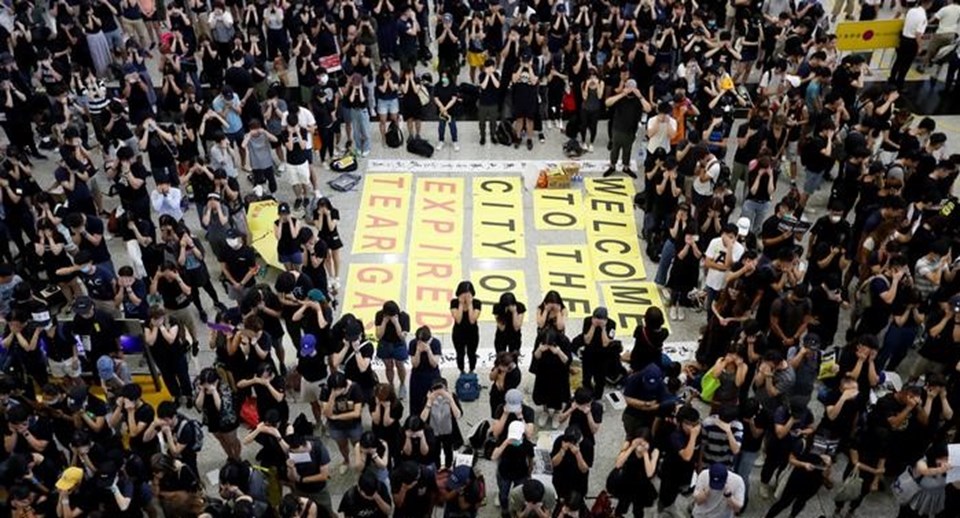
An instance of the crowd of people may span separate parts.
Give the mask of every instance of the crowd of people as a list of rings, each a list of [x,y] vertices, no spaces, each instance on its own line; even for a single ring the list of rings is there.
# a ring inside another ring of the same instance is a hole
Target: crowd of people
[[[13,518],[98,516],[323,517],[430,516],[438,505],[447,518],[474,517],[487,502],[511,517],[643,516],[648,509],[704,518],[725,518],[746,512],[798,516],[813,497],[828,494],[836,516],[850,518],[873,493],[891,493],[901,518],[955,516],[958,489],[948,480],[960,385],[960,273],[957,200],[951,194],[960,161],[933,119],[914,117],[898,100],[928,31],[934,33],[918,65],[953,90],[960,54],[948,48],[958,34],[960,1],[903,0],[894,10],[905,21],[889,79],[876,78],[861,54],[841,54],[831,27],[839,18],[876,20],[882,1],[836,1],[830,13],[816,0],[737,0],[726,2],[576,0],[303,2],[287,0],[27,0],[0,6],[0,124],[8,141],[0,168],[0,369],[0,507]],[[450,304],[458,378],[449,380],[439,371],[444,345],[429,327],[415,328],[396,300],[384,303],[371,324],[339,311],[343,214],[322,195],[321,172],[344,155],[362,161],[376,144],[394,147],[401,122],[409,139],[424,140],[423,120],[438,120],[437,149],[449,130],[454,150],[460,150],[457,120],[477,119],[480,144],[533,148],[556,128],[568,156],[582,156],[607,142],[610,169],[637,179],[644,241],[668,310],[651,308],[625,342],[605,307],[571,322],[561,293],[549,291],[534,308],[536,334],[522,336],[528,308],[513,292],[481,304],[470,281],[460,283]],[[245,209],[251,201],[278,200],[274,230],[282,272],[269,280],[250,242]],[[688,319],[703,325],[693,358],[665,355],[668,323]],[[595,466],[599,428],[619,426],[604,416],[622,396],[620,446],[613,465]],[[129,358],[149,350],[170,397],[157,402]],[[482,382],[489,387],[487,419],[470,435],[461,420]],[[207,435],[223,450],[212,489],[198,462]],[[533,472],[540,430],[557,432],[547,454],[548,474]],[[498,352],[488,376],[476,378],[481,338]],[[329,487],[332,477],[353,477],[335,504]],[[497,466],[490,484],[473,464],[483,457]],[[604,481],[607,496],[587,495],[591,477]],[[494,314],[496,331],[481,334],[480,314]],[[291,401],[309,404],[310,414],[292,415]],[[44,166],[53,170],[51,186],[38,183]],[[198,366],[199,351],[210,349],[214,362]],[[464,447],[473,463],[454,462]]]

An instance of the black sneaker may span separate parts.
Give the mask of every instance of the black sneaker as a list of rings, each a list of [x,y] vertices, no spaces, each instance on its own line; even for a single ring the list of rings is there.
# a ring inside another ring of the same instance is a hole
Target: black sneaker
[[[603,173],[603,177],[607,177],[611,176],[616,173],[616,168],[611,166],[611,167],[606,168],[608,169]]]
[[[526,142],[526,146],[528,150],[532,150],[533,148],[533,144],[532,139],[530,139],[528,138]]]
[[[199,313],[199,315],[201,322],[205,324],[209,322],[207,313],[206,312],[201,310]]]
[[[545,136],[542,132],[540,133],[539,134],[538,139],[541,144],[545,143]]]
[[[218,312],[226,312],[227,308],[223,303],[219,302],[215,302],[214,305],[217,308]]]
[[[191,352],[194,357],[198,356],[199,352],[199,342],[195,340],[194,340],[192,344],[191,345]]]
[[[294,204],[294,209],[298,209],[301,207],[302,203],[302,202],[301,198],[296,198]]]
[[[485,135],[481,135],[480,140],[480,145],[482,146],[486,144],[486,140]]]
[[[637,174],[628,168],[623,168],[623,173],[635,179],[638,178]]]

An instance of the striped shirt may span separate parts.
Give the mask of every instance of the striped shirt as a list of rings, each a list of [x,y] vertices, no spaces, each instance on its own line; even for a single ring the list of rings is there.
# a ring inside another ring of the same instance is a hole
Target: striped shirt
[[[703,465],[708,465],[714,463],[720,463],[732,468],[736,457],[731,449],[726,432],[718,426],[719,416],[711,415],[704,420],[702,426],[702,449]],[[742,444],[743,438],[743,425],[738,419],[729,423],[735,439],[738,444]]]

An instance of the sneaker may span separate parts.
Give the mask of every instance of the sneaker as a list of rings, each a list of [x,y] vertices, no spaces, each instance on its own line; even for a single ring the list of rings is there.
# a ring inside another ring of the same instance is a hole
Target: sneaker
[[[480,145],[482,146],[486,144],[486,137],[483,135],[481,135],[480,140]]]
[[[554,128],[554,124],[553,120],[548,120],[546,123],[546,129],[552,129]]]
[[[439,151],[443,149],[444,143],[443,141],[439,141],[436,147],[436,150]]]
[[[560,428],[561,423],[560,422],[560,418],[558,412],[552,412],[550,418],[550,428],[555,430]]]
[[[682,306],[678,306],[680,307],[677,307],[677,320],[681,321],[685,320],[685,315],[684,310]]]
[[[607,177],[611,176],[616,173],[616,171],[615,167],[608,167],[606,171],[603,173],[603,177]]]
[[[406,384],[401,384],[399,388],[398,395],[399,399],[404,400],[406,399],[407,395],[407,389]]]
[[[533,148],[533,144],[532,139],[530,139],[528,138],[526,142],[526,146],[528,150],[532,150]]]
[[[541,428],[545,428],[549,421],[549,413],[545,410],[543,410],[537,414],[535,423],[537,427]]]
[[[347,472],[348,468],[347,462],[345,461],[339,465],[337,470],[338,474],[342,476],[343,475]]]
[[[592,152],[594,151],[593,144],[588,144],[587,146],[587,150],[588,152]]]
[[[669,309],[669,319],[672,320],[677,320],[677,306],[675,305],[671,305]]]
[[[460,150],[460,145],[456,142],[454,142],[453,147],[454,147],[454,151],[459,152]]]
[[[302,206],[302,202],[301,198],[296,198],[294,204],[294,210],[298,209]]]
[[[639,178],[638,177],[637,174],[630,169],[628,168],[623,168],[623,173],[635,179]]]
[[[538,135],[538,140],[541,144],[545,143],[545,136],[543,132],[540,132]]]
[[[362,152],[361,153],[361,157],[365,157],[369,156],[370,152],[370,150],[366,150]]]

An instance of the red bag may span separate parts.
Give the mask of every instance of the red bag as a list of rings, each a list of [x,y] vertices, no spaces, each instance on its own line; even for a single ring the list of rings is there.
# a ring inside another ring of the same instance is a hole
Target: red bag
[[[590,518],[610,518],[614,516],[613,507],[610,496],[605,489],[598,494],[598,495],[590,511]]]
[[[255,398],[251,397],[247,397],[244,401],[241,407],[240,414],[241,421],[251,429],[255,429],[260,421]]]

